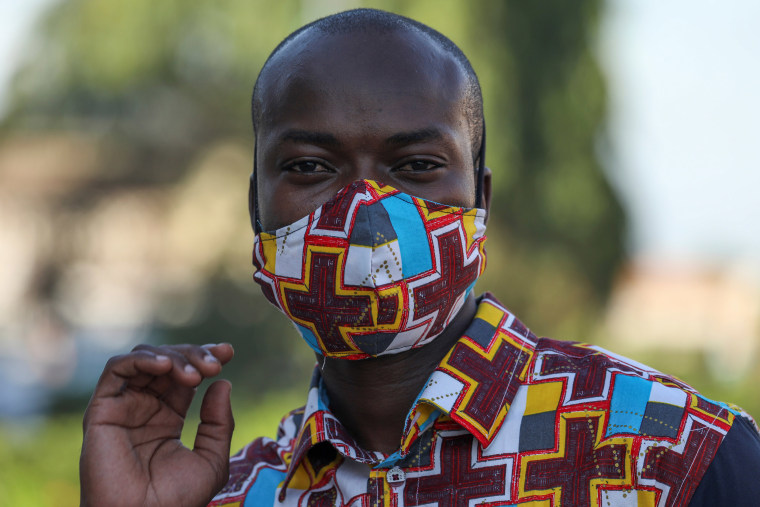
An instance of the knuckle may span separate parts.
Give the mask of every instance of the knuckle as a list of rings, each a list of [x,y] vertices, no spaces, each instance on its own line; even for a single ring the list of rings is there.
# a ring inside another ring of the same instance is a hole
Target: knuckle
[[[121,354],[123,355],[119,355],[113,356],[107,360],[106,364],[104,369],[107,370],[113,369],[116,365],[124,360],[125,355]]]

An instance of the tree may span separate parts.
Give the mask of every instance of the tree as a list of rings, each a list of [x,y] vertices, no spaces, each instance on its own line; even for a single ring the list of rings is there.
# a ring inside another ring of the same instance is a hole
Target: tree
[[[488,165],[493,168],[495,187],[491,217],[488,280],[480,286],[493,291],[526,322],[539,326],[537,332],[581,339],[591,330],[622,257],[625,217],[599,163],[598,148],[603,139],[606,99],[603,80],[592,51],[600,10],[600,0],[532,2],[489,0],[467,3],[450,0],[398,0],[366,3],[414,17],[450,36],[468,54],[483,83],[488,131]],[[198,167],[219,144],[231,143],[244,153],[253,147],[248,106],[252,86],[261,64],[279,40],[306,21],[330,12],[318,3],[303,1],[264,2],[260,0],[178,0],[114,2],[68,0],[55,5],[44,19],[37,47],[15,78],[9,113],[1,127],[4,132],[74,132],[87,134],[104,154],[93,176],[51,205],[51,213],[64,215],[75,209],[93,213],[97,203],[127,188],[165,198],[171,208],[176,188],[190,185]],[[292,350],[302,348],[296,339],[281,339],[289,330],[251,289],[250,272],[229,267],[240,259],[227,256],[225,247],[197,273],[203,280],[186,294],[164,291],[156,303],[155,330],[172,341],[232,339],[238,347],[269,351],[270,355],[242,354],[256,359],[256,367],[246,369],[247,381],[264,385],[286,366]],[[196,317],[177,325],[160,321],[160,308],[184,298],[199,302]],[[216,190],[219,195],[243,196],[248,168],[242,163],[239,182]],[[47,259],[51,263],[72,263],[81,253],[69,244],[69,257]],[[66,276],[48,281],[53,295]],[[251,232],[231,233],[225,241],[238,240]],[[241,199],[238,215],[245,221],[245,202]],[[60,231],[56,241],[65,243],[69,236]],[[172,262],[183,263],[180,251]]]

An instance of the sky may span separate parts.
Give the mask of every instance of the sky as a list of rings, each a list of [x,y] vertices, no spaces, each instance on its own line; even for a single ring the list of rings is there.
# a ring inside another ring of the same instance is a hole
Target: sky
[[[756,0],[733,0],[729,3],[707,0],[608,0],[599,38],[598,51],[607,78],[610,97],[609,125],[613,151],[606,165],[632,222],[628,248],[634,256],[675,261],[691,261],[723,264],[740,262],[760,267],[760,87],[760,65],[756,64],[760,48],[760,3]],[[5,91],[14,69],[22,59],[38,14],[56,0],[0,0],[0,115],[7,107]]]
[[[55,3],[55,0],[0,0],[0,116],[7,110],[7,101],[6,90],[14,70],[22,62],[27,47],[32,39],[33,26],[45,8]]]
[[[672,0],[657,2],[634,0],[609,0],[598,51],[607,74],[611,103],[610,123],[614,152],[610,173],[632,218],[631,250],[635,254],[651,257],[704,262],[748,262],[760,267],[760,80],[760,31],[756,22],[760,17],[760,3],[756,0],[733,0],[729,2],[702,0]]]

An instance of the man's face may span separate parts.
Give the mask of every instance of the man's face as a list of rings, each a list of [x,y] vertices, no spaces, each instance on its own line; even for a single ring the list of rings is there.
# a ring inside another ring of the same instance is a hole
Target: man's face
[[[282,227],[307,215],[353,181],[371,179],[390,185],[406,193],[446,204],[471,207],[475,204],[475,174],[470,133],[466,112],[466,78],[458,63],[423,36],[415,33],[326,35],[310,30],[301,35],[274,58],[262,84],[261,115],[257,134],[259,217],[265,231]]]

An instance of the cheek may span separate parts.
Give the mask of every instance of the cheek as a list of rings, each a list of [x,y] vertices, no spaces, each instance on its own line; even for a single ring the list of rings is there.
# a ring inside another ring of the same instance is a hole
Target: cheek
[[[269,231],[289,225],[308,215],[329,199],[335,192],[330,195],[323,196],[322,193],[313,188],[303,187],[295,187],[284,184],[270,184],[262,184],[259,189],[259,217],[264,231]]]
[[[265,178],[261,178],[259,174],[258,193],[258,210],[259,214],[258,218],[264,231],[271,231],[289,223],[287,220],[290,215],[289,208],[287,204],[290,200],[287,195]]]
[[[476,170],[469,168],[459,173],[452,173],[443,183],[443,188],[440,189],[440,193],[437,199],[433,199],[440,203],[455,206],[470,208],[474,207],[476,202]]]
[[[287,193],[268,190],[260,189],[259,194],[259,219],[261,222],[263,230],[267,231],[271,231],[290,224],[307,214],[308,210],[302,213],[303,205],[290,197]]]

